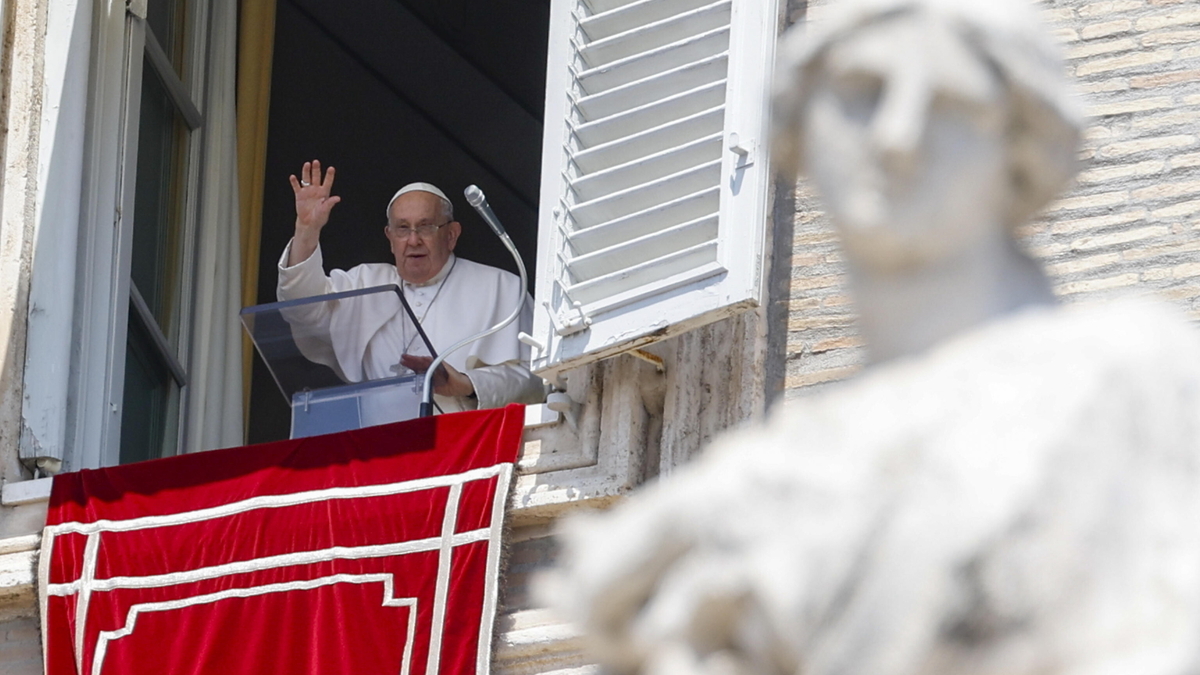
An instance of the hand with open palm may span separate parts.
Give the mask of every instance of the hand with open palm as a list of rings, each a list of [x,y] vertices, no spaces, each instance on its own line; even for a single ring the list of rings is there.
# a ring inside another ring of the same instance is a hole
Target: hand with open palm
[[[327,224],[332,208],[341,201],[339,196],[330,196],[335,175],[335,167],[328,167],[322,177],[319,159],[304,163],[299,179],[296,175],[288,176],[295,196],[296,218],[295,231],[288,262],[289,267],[309,258],[316,249],[321,229]]]

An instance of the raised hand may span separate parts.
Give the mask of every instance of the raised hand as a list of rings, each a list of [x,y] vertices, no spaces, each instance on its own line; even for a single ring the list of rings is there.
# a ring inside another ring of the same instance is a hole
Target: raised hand
[[[328,167],[323,176],[319,159],[304,163],[299,179],[296,175],[288,176],[295,196],[296,217],[295,232],[288,264],[293,265],[307,259],[317,247],[321,229],[327,224],[331,210],[340,201],[340,197],[330,195],[335,175],[335,167]]]

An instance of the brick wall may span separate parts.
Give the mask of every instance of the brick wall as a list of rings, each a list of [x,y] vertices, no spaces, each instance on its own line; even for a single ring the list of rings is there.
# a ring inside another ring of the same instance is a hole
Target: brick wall
[[[1045,0],[1040,3],[1044,17],[1060,41],[1088,113],[1083,154],[1088,163],[1074,187],[1021,232],[1030,251],[1047,266],[1059,295],[1068,302],[1132,293],[1152,293],[1177,305],[1200,320],[1200,4],[1193,0]],[[863,353],[853,325],[854,307],[845,295],[844,272],[831,225],[809,190],[802,184],[798,190],[790,301],[787,388],[790,396],[808,392],[821,384],[840,379],[861,367]],[[820,11],[837,0],[813,2],[809,12],[819,19]]]
[[[42,660],[37,621],[30,617],[0,622],[0,675],[39,675],[42,671]]]

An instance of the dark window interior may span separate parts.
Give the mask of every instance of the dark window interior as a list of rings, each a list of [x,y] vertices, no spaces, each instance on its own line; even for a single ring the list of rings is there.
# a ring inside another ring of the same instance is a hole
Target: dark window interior
[[[294,206],[288,175],[298,173],[303,161],[316,158],[338,169],[334,192],[342,197],[321,237],[326,270],[392,260],[383,232],[386,204],[396,189],[412,181],[428,181],[441,187],[451,198],[464,232],[455,251],[463,257],[516,272],[508,253],[461,196],[466,185],[478,184],[513,238],[531,275],[534,271],[549,0],[280,0],[277,7],[258,298],[259,303],[274,301],[277,261],[293,230]],[[291,413],[257,354],[255,358],[248,441],[255,443],[287,438]]]

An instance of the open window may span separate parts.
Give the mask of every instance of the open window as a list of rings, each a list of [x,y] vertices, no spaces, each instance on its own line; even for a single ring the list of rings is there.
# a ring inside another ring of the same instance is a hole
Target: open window
[[[450,194],[465,230],[457,252],[470,259],[513,270],[512,262],[461,197],[462,187],[477,182],[513,236],[536,282],[534,367],[548,375],[722,318],[759,303],[768,183],[764,150],[766,85],[777,29],[776,3],[742,0],[504,0],[478,4],[459,0],[361,0],[352,7],[312,0],[282,0],[277,9],[258,289],[258,302],[274,300],[277,258],[291,235],[294,209],[286,176],[314,157],[339,169],[335,190],[342,198],[321,238],[328,268],[391,260],[382,232],[386,200],[399,185],[414,180],[433,182]],[[255,369],[249,438],[256,442],[285,435],[287,409],[260,363]]]
[[[352,4],[310,0],[277,1],[266,152],[257,302],[274,301],[279,256],[294,230],[294,197],[287,178],[314,157],[338,169],[334,190],[341,198],[320,238],[326,267],[345,269],[364,262],[393,262],[384,233],[385,207],[395,190],[410,181],[426,181],[441,187],[454,203],[455,217],[464,227],[455,253],[471,260],[516,272],[515,262],[461,195],[466,185],[479,184],[508,230],[531,273],[536,267],[536,234],[550,0],[358,0]],[[290,408],[255,355],[248,440],[258,442],[287,437]]]
[[[261,231],[256,278],[258,302],[274,299],[275,262],[291,234],[294,211],[287,176],[313,157],[339,168],[336,191],[343,198],[322,242],[329,267],[388,261],[383,207],[397,186],[416,179],[436,183],[452,195],[464,231],[457,253],[483,263],[513,269],[512,261],[460,196],[464,186],[478,183],[507,227],[535,280],[534,367],[546,376],[699,326],[760,302],[768,169],[764,152],[766,81],[775,43],[776,3],[741,0],[363,0],[351,4],[304,0],[276,1]],[[219,180],[235,171],[208,172],[234,135],[214,92],[227,92],[232,73],[206,79],[214,54],[232,54],[229,28],[211,28],[216,6],[206,0],[129,0],[115,12],[78,2],[64,62],[63,101],[71,99],[83,150],[65,154],[71,135],[55,135],[54,159],[76,173],[46,180],[46,204],[75,206],[45,210],[45,239],[35,246],[21,457],[67,459],[69,468],[91,467],[214,446],[190,433],[219,418],[239,427],[241,415],[204,407],[233,397],[209,375],[237,365],[218,348],[197,361],[196,345],[215,344],[226,297],[196,320],[197,306],[238,279],[201,260],[237,258],[236,247],[208,247],[209,238],[227,241],[235,189]],[[286,437],[287,405],[259,370],[251,390],[250,442]]]

